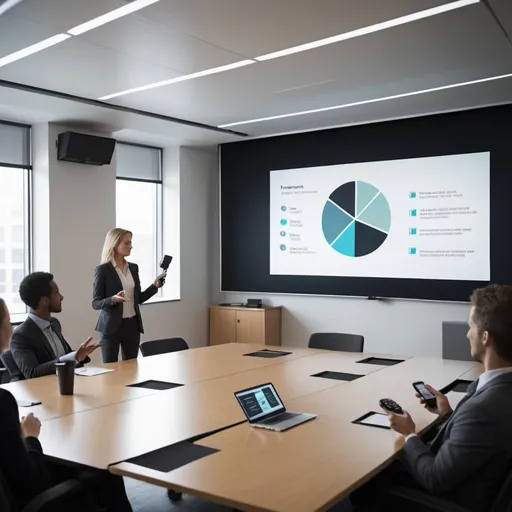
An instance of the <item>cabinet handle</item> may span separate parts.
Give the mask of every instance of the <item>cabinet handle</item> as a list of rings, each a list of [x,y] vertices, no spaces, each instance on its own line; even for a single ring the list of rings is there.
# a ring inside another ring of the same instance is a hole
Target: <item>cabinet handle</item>
[[[237,319],[237,322],[240,323],[240,321],[241,320]]]

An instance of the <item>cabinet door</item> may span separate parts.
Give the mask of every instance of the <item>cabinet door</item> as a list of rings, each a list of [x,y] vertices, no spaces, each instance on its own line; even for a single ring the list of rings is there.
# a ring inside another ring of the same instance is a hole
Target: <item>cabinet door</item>
[[[214,309],[210,309],[210,345],[215,345],[227,343],[232,343],[236,341],[236,310],[230,309],[212,308]]]
[[[252,311],[242,311],[238,310],[236,313],[236,343],[242,343],[265,344],[265,312],[260,310]]]

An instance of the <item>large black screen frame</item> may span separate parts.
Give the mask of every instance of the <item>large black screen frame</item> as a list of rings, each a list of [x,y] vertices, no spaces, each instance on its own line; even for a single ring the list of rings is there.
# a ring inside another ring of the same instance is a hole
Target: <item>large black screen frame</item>
[[[220,145],[221,165],[221,291],[394,298],[467,302],[473,289],[484,286],[489,282],[392,278],[270,275],[270,219],[270,171],[341,164],[485,152],[490,152],[490,227],[491,283],[512,284],[512,266],[508,255],[510,226],[512,222],[512,139],[510,128],[512,116],[512,105],[481,109],[282,136],[226,144]]]

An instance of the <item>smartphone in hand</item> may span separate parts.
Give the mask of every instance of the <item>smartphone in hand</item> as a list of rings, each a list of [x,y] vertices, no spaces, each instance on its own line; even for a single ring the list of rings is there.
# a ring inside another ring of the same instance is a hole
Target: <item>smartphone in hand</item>
[[[423,381],[419,381],[412,384],[414,388],[420,395],[423,399],[428,407],[437,407],[437,402],[436,397],[427,389]]]

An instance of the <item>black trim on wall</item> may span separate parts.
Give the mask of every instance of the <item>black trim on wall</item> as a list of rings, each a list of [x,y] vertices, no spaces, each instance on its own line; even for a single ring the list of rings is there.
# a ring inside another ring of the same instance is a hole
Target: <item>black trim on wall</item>
[[[224,144],[220,146],[221,164],[221,208],[222,290],[226,291],[420,299],[448,301],[467,301],[473,289],[488,284],[484,282],[445,280],[270,275],[269,269],[270,241],[270,206],[269,173],[273,170],[301,168],[374,161],[382,161],[491,151],[490,194],[491,281],[506,284],[512,284],[512,268],[510,264],[510,227],[512,223],[512,149],[509,126],[512,115],[512,105],[501,106],[392,121]]]
[[[202,123],[164,115],[156,113],[132,108],[120,105],[112,104],[101,101],[51,90],[28,85],[4,80],[0,80],[0,87],[4,87],[48,96],[67,100],[117,111],[135,114],[184,125],[208,130],[222,133],[231,134],[243,137],[249,136],[245,133],[218,127]]]

